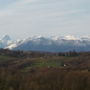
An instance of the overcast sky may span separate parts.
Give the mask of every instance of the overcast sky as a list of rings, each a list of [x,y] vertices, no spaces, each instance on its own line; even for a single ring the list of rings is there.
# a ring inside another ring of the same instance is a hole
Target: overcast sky
[[[0,0],[0,36],[4,36],[2,35],[7,34],[11,35],[11,37],[16,38],[24,38],[36,35],[50,36],[57,35],[73,35],[77,36],[88,35],[90,34],[90,0]]]

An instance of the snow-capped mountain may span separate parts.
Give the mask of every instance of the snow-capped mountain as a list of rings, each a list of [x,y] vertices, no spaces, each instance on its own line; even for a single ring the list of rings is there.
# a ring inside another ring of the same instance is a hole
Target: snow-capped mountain
[[[0,48],[4,48],[7,47],[11,42],[12,44],[12,41],[10,37],[8,36],[10,35],[4,35],[6,36],[2,36],[4,37],[0,39]]]
[[[4,36],[3,36],[2,40],[4,41],[8,41],[12,39],[8,36],[10,35],[6,35]]]
[[[41,36],[30,37],[26,39],[22,40],[20,40],[12,41],[8,35],[5,35],[0,41],[0,48],[7,48],[13,50],[19,50],[30,51],[28,50],[35,51],[42,51],[57,52],[72,51],[72,50],[81,51],[90,51],[90,38],[89,36],[87,37],[82,37],[80,38],[76,37],[67,35],[69,36],[55,36],[48,38]]]

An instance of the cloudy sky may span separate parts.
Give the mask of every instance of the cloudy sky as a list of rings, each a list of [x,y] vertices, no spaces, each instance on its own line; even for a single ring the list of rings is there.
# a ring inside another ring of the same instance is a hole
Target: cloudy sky
[[[77,35],[75,36],[89,35],[90,33],[90,0],[0,0],[0,36],[3,36],[4,34],[8,34],[12,36],[14,38],[23,38],[36,35],[50,36],[57,35]]]

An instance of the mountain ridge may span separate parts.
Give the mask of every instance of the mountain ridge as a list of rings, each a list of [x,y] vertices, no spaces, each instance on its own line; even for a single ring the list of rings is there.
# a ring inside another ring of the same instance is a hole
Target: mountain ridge
[[[65,36],[58,36],[48,37],[50,38],[41,36],[30,37],[26,39],[18,40],[13,41],[10,37],[11,36],[5,35],[0,41],[0,48],[7,48],[13,50],[19,50],[30,51],[28,50],[37,51],[42,51],[57,52],[62,52],[75,50],[76,51],[90,51],[90,38],[89,36],[85,37],[76,37],[71,35]]]

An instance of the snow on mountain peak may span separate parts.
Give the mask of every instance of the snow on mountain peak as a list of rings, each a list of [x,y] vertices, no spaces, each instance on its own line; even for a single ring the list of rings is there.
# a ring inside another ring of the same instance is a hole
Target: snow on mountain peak
[[[69,40],[77,40],[79,39],[75,37],[70,35],[68,35],[64,37],[64,39]]]
[[[90,37],[88,36],[89,37],[84,37],[78,38],[71,35],[63,36],[54,36],[49,38],[41,36],[28,37],[30,38],[20,40],[12,41],[8,35],[5,35],[0,41],[0,46],[1,44],[0,48],[5,48],[17,50],[35,50],[36,52],[36,50],[40,51],[38,50],[47,51],[66,51],[73,50],[77,50],[81,51],[80,50],[84,51],[86,50],[90,50]]]
[[[54,40],[61,40],[63,38],[60,36],[52,36],[51,39]]]
[[[2,40],[4,41],[8,41],[11,40],[10,36],[8,35],[4,35],[6,36],[3,36]]]
[[[4,35],[6,36],[2,36],[4,37],[0,39],[0,48],[3,48],[10,44],[12,42],[10,37],[8,35]]]
[[[90,41],[90,36],[83,36],[81,39],[83,40]]]

